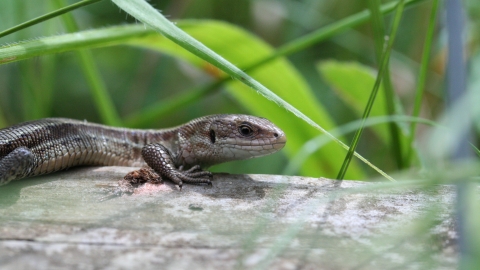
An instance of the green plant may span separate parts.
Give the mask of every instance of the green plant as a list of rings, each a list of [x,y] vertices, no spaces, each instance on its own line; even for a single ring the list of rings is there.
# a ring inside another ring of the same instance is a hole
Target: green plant
[[[331,5],[326,1],[304,3],[300,1],[259,1],[263,4],[284,7],[284,17],[276,16],[271,28],[255,22],[265,17],[249,18],[249,12],[243,12],[236,23],[207,19],[195,20],[190,17],[221,17],[222,3],[214,1],[196,2],[180,19],[170,20],[142,0],[111,0],[116,6],[107,1],[83,1],[68,7],[67,1],[55,0],[38,6],[39,10],[26,11],[23,1],[5,1],[0,12],[0,30],[14,27],[0,35],[0,81],[0,127],[23,120],[52,116],[67,116],[129,127],[153,128],[173,125],[200,115],[211,113],[242,112],[267,117],[287,132],[288,140],[285,156],[269,157],[262,168],[248,161],[240,163],[242,168],[229,167],[228,171],[281,173],[368,180],[375,179],[371,169],[352,157],[355,149],[388,174],[403,170],[422,171],[423,175],[395,177],[401,181],[414,179],[413,183],[430,186],[436,183],[456,183],[457,177],[438,176],[438,171],[445,172],[439,164],[454,164],[448,159],[470,125],[478,129],[477,92],[479,83],[475,76],[480,60],[478,56],[478,31],[472,31],[468,39],[470,49],[467,53],[471,68],[468,94],[449,110],[442,109],[446,99],[441,91],[444,87],[445,47],[440,41],[438,18],[441,2],[433,0],[390,1],[382,5],[379,0],[371,0],[366,3],[343,1]],[[468,0],[466,4],[473,30],[478,23],[478,3]],[[238,1],[239,10],[253,10],[262,9],[255,1]],[[125,13],[114,15],[118,10],[117,6],[141,23],[122,25]],[[456,174],[470,181],[476,170],[455,170]],[[102,21],[97,5],[101,5],[112,18]],[[172,1],[164,1],[157,4],[173,13]],[[474,167],[477,161],[473,156],[465,167]],[[271,254],[281,252],[284,241],[279,244]],[[472,206],[476,200],[467,194],[467,203]],[[352,149],[347,155],[345,143],[351,141]],[[333,131],[337,137],[321,134],[327,130]],[[81,6],[78,12],[63,14]],[[40,15],[39,20],[27,21]],[[298,227],[290,231],[294,236]],[[68,33],[59,34],[60,29]]]

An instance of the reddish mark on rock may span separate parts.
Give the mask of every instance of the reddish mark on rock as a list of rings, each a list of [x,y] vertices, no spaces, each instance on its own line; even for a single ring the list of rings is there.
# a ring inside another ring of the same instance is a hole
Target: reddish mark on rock
[[[135,190],[133,193],[133,194],[138,195],[146,195],[161,192],[170,191],[174,191],[174,190],[171,186],[163,184],[159,184],[151,183],[148,182],[143,185],[135,189]]]

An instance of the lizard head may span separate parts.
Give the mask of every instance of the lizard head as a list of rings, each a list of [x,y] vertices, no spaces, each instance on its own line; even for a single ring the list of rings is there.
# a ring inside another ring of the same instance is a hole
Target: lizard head
[[[195,147],[190,147],[194,152],[189,155],[196,160],[186,161],[191,164],[196,163],[205,167],[229,161],[247,159],[267,155],[276,152],[284,147],[286,143],[286,137],[283,131],[267,119],[246,115],[212,115],[195,120],[189,123],[199,132],[194,140]]]

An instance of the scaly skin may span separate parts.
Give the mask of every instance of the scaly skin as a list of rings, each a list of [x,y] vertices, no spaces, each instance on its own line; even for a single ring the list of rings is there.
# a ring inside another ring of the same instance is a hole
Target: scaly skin
[[[23,123],[0,130],[0,186],[14,180],[49,173],[80,165],[113,166],[149,166],[162,177],[169,179],[181,187],[183,183],[210,183],[211,173],[203,170],[213,165],[229,161],[252,158],[270,154],[279,150],[286,144],[285,133],[266,119],[245,115],[212,115],[193,120],[183,125],[171,129],[155,130],[146,130],[117,128],[75,120],[59,118],[44,119]]]

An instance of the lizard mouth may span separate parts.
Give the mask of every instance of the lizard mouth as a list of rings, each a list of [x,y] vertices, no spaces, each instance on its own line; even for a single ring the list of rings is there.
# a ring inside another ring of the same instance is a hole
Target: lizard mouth
[[[273,138],[267,139],[261,139],[253,140],[245,144],[235,144],[232,150],[236,156],[244,156],[244,158],[258,157],[270,154],[278,151],[284,147],[286,143],[286,135],[282,132],[276,132],[277,136]]]

